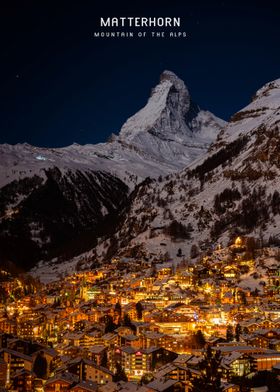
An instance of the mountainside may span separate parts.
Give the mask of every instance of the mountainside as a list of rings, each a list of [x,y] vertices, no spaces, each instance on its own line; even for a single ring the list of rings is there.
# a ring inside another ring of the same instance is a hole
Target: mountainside
[[[267,84],[258,91],[249,105],[232,117],[230,122],[219,134],[217,140],[211,147],[208,153],[194,161],[188,168],[168,176],[162,180],[149,180],[139,185],[130,197],[130,204],[123,215],[118,229],[112,238],[101,243],[98,248],[99,257],[110,257],[113,249],[119,254],[126,255],[147,253],[155,257],[161,256],[176,258],[177,253],[189,256],[191,247],[194,255],[199,250],[206,249],[220,242],[227,243],[231,237],[238,234],[251,235],[280,244],[280,198],[279,187],[280,165],[280,137],[279,133],[280,115],[280,79]]]
[[[81,171],[68,171],[63,173],[57,168],[52,168],[44,171],[44,176],[36,175],[12,182],[1,189],[0,198],[0,257],[14,262],[25,269],[32,266],[35,262],[41,259],[48,259],[58,255],[68,258],[96,245],[96,237],[109,233],[119,211],[127,201],[128,188],[122,181],[105,172]]]
[[[95,246],[97,238],[112,231],[118,214],[127,203],[127,196],[134,186],[148,176],[155,178],[181,169],[205,152],[225,123],[209,112],[202,111],[192,102],[188,91],[183,81],[170,71],[165,71],[161,76],[160,82],[154,89],[147,105],[124,124],[118,136],[113,135],[108,143],[81,146],[76,144],[63,148],[41,148],[25,144],[10,145],[4,144],[0,146],[0,256],[28,268],[41,258],[45,260],[57,256],[70,257]]]

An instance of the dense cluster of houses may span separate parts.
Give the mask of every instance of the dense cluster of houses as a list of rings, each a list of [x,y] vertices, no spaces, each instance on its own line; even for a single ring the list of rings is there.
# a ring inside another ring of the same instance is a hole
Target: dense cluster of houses
[[[231,380],[237,377],[244,377],[263,371],[268,371],[278,376],[280,372],[280,327],[279,264],[277,257],[272,255],[253,257],[238,240],[229,248],[206,255],[195,265],[184,260],[176,266],[170,263],[154,265],[144,260],[137,260],[115,259],[94,271],[82,271],[49,284],[38,286],[31,294],[18,277],[2,276],[0,284],[6,295],[0,309],[0,386],[6,391],[105,391],[138,391],[142,392],[177,391],[190,391],[193,379],[200,376],[200,365],[206,345],[220,352],[222,357],[219,367],[223,390],[229,392],[238,392],[241,388]],[[265,264],[262,257],[266,257],[270,260]]]

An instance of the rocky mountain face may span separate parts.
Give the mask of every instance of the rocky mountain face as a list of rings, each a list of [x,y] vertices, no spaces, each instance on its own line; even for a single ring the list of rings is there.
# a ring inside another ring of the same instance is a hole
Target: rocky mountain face
[[[189,256],[192,248],[193,254],[220,242],[226,244],[232,236],[239,234],[252,235],[263,241],[269,241],[273,243],[280,243],[280,191],[279,187],[280,169],[280,136],[279,132],[280,120],[280,79],[267,84],[258,91],[249,105],[234,115],[218,136],[216,142],[212,144],[208,152],[196,160],[186,168],[159,180],[148,180],[137,186],[131,195],[129,204],[122,216],[119,226],[113,237],[102,242],[97,249],[100,257],[111,256],[112,251],[124,255],[137,254],[142,252],[156,258],[160,256],[176,258],[177,253]]]
[[[168,166],[172,169],[164,172],[166,174],[175,170],[181,169],[189,164],[204,153],[205,153],[209,146],[216,138],[218,133],[226,123],[209,112],[201,110],[197,105],[192,102],[189,92],[183,81],[178,78],[175,74],[169,71],[166,71],[161,75],[160,82],[153,90],[150,98],[146,106],[133,116],[127,120],[121,129],[119,136],[116,140],[122,143],[128,143],[132,146],[144,157],[156,160],[160,165],[164,164]]]
[[[159,84],[154,88],[146,106],[128,120],[123,126],[118,136],[113,135],[108,143],[81,146],[76,144],[63,148],[41,148],[25,144],[9,145],[5,144],[0,146],[0,258],[14,261],[27,269],[40,259],[49,259],[56,256],[71,257],[95,246],[97,238],[110,233],[113,229],[119,213],[128,202],[128,196],[135,186],[147,177],[156,178],[181,169],[203,154],[226,123],[209,112],[200,110],[192,101],[184,82],[170,71],[165,71],[161,76]]]

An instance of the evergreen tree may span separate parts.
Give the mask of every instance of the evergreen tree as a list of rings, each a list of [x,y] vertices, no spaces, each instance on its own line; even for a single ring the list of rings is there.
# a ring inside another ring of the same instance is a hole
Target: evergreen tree
[[[196,331],[191,337],[191,346],[196,349],[200,349],[204,347],[206,343],[205,338],[201,330]]]
[[[136,303],[136,307],[137,317],[138,320],[141,320],[142,318],[143,307],[140,301]]]
[[[180,222],[173,220],[171,219],[173,219],[172,215],[168,218],[172,220],[172,221],[164,230],[164,233],[168,235],[174,239],[190,239],[190,233],[187,227]]]
[[[218,392],[222,392],[221,381],[221,374],[219,369],[222,357],[220,351],[213,352],[210,346],[208,346],[206,351],[205,351],[203,360],[199,364],[200,376],[192,379],[191,392],[200,392],[205,391]]]
[[[112,316],[108,315],[104,316],[102,320],[105,324],[105,333],[112,332],[117,328],[117,326],[113,321],[113,320]]]
[[[126,313],[124,316],[123,321],[123,326],[125,326],[129,328],[134,331],[136,331],[136,329],[135,325],[132,324],[131,319],[129,315],[129,314]]]
[[[256,287],[252,294],[253,297],[258,297],[260,292],[261,291],[257,288]]]
[[[240,391],[245,392],[250,392],[251,390],[251,384],[252,384],[251,380],[248,379],[244,373],[242,376],[233,376],[230,378],[230,382],[239,386],[240,390]]]
[[[277,374],[272,371],[273,372],[269,371],[267,375],[266,385],[268,386],[268,391],[271,392],[279,392],[280,388],[280,383],[279,376],[277,376]]]
[[[107,368],[108,364],[108,361],[107,352],[105,351],[102,357],[100,365],[106,368]]]
[[[182,257],[182,249],[180,248],[178,248],[177,255],[177,257]]]
[[[242,333],[242,329],[239,323],[238,323],[235,328],[235,337],[236,341],[238,341],[239,343],[240,339],[240,334]]]
[[[53,359],[50,363],[50,369],[49,370],[50,374],[53,374],[56,368],[55,360],[54,362]]]
[[[198,245],[194,244],[191,246],[190,255],[190,256],[192,259],[197,257],[199,255],[199,251],[197,246]]]
[[[204,335],[201,330],[198,330],[196,334],[196,340],[199,347],[199,348],[203,348],[205,346],[206,342]]]
[[[238,296],[242,305],[247,305],[247,301],[245,293],[243,291],[239,291],[238,294]]]
[[[149,384],[152,380],[153,382],[154,378],[153,373],[149,372],[151,373],[146,373],[142,375],[144,376],[142,376],[140,381],[140,385],[144,385]]]
[[[227,328],[226,333],[226,340],[229,342],[233,340],[234,338],[234,333],[233,326],[229,325]]]
[[[128,381],[128,379],[123,368],[122,368],[121,364],[117,362],[116,365],[116,369],[115,373],[113,377],[113,382],[124,381]]]
[[[248,237],[246,241],[246,247],[247,251],[250,255],[250,256],[254,258],[255,254],[256,246],[256,242],[254,238],[255,237]]]
[[[156,277],[157,275],[157,271],[156,266],[154,263],[151,267],[150,277]]]
[[[245,334],[249,334],[249,329],[246,327],[243,328],[243,333]]]
[[[123,321],[123,325],[126,326],[130,328],[131,326],[131,319],[129,315],[130,314],[125,313]]]
[[[118,301],[115,305],[115,310],[119,315],[120,318],[122,314],[122,310],[120,302]]]
[[[33,367],[33,371],[36,375],[38,378],[45,379],[47,378],[47,369],[48,367],[46,357],[45,359],[44,354],[41,350],[37,355],[34,361]]]

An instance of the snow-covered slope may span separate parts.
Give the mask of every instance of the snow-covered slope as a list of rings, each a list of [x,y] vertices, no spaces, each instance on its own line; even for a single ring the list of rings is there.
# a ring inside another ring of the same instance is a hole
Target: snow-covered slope
[[[231,121],[219,134],[217,140],[211,147],[208,153],[198,158],[187,168],[174,174],[169,175],[161,181],[147,181],[136,188],[131,197],[129,206],[125,212],[114,237],[102,243],[98,250],[100,257],[104,256],[113,243],[119,254],[129,254],[129,249],[139,245],[155,257],[169,253],[171,257],[175,257],[180,247],[183,254],[189,256],[191,247],[195,245],[200,249],[205,249],[218,242],[226,244],[231,237],[239,233],[258,237],[262,240],[280,241],[280,193],[279,189],[280,167],[280,135],[279,131],[280,117],[280,79],[263,86],[248,106],[232,117]]]
[[[280,96],[280,79],[268,83],[258,90],[254,96],[251,103],[243,109],[232,116],[231,121],[230,121],[222,134],[224,140],[225,139],[232,140],[237,137],[240,132],[244,134],[250,131],[264,122],[267,126],[271,126],[278,121]]]
[[[76,144],[63,148],[39,148],[27,144],[7,145],[0,145],[0,187],[15,179],[42,173],[46,168],[57,167],[61,170],[94,170],[107,171],[120,178],[128,184],[134,184],[149,176],[155,178],[175,171],[184,167],[206,151],[209,146],[215,139],[218,133],[226,123],[209,112],[200,110],[197,106],[192,103],[189,93],[183,81],[170,71],[165,71],[161,76],[159,84],[154,88],[151,96],[146,106],[132,117],[128,119],[121,129],[119,136],[113,136],[110,142],[93,145],[80,145]]]

